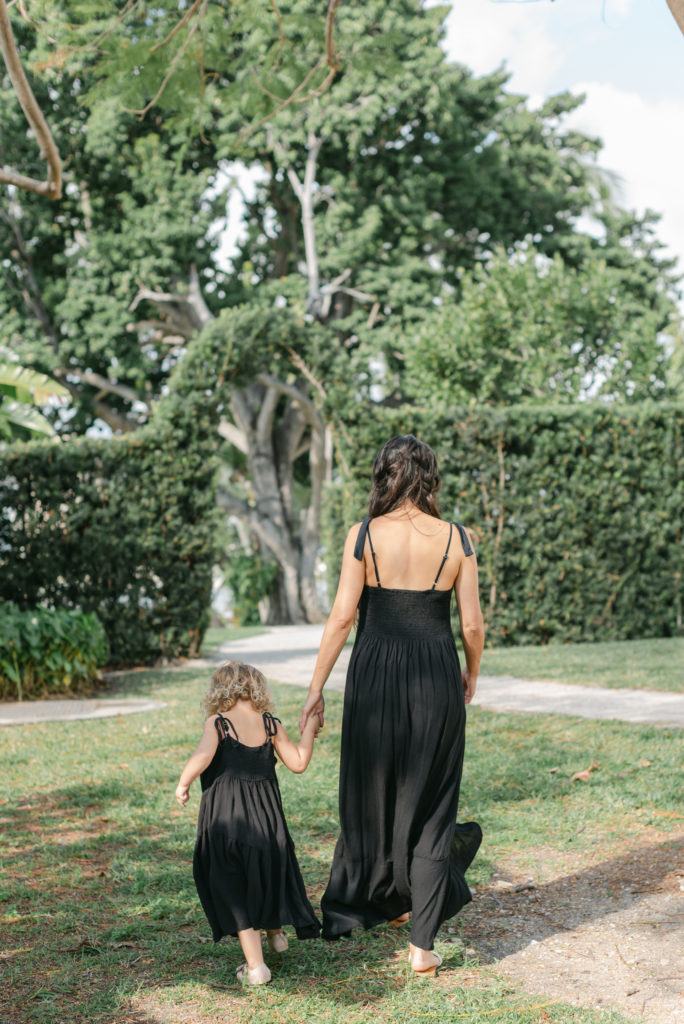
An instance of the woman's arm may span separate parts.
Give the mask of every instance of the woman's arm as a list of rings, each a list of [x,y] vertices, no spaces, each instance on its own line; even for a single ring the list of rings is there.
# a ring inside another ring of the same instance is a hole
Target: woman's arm
[[[356,524],[349,532],[345,544],[340,578],[337,593],[322,638],[312,680],[309,687],[309,694],[302,710],[299,726],[302,733],[310,715],[317,715],[322,727],[324,719],[324,699],[322,695],[323,688],[351,630],[365,581],[365,563],[354,558],[354,549],[360,524]]]
[[[476,555],[464,557],[454,586],[457,600],[463,646],[466,658],[466,667],[462,673],[466,705],[470,703],[475,693],[481,658],[484,645],[484,623],[479,599],[478,572]]]
[[[310,715],[302,732],[301,741],[297,745],[290,739],[282,724],[277,724],[277,731],[273,738],[273,745],[278,755],[287,768],[296,773],[303,773],[308,765],[312,756],[314,740],[320,728],[319,721],[317,715]]]
[[[197,748],[192,754],[182,772],[175,794],[177,801],[182,808],[188,802],[189,790],[192,783],[209,765],[213,759],[218,745],[218,736],[215,724],[216,716],[212,715],[206,720],[203,733]]]

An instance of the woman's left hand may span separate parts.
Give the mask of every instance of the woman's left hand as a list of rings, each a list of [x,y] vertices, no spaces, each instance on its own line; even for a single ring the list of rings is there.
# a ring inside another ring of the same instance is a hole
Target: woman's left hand
[[[477,681],[477,677],[471,675],[467,668],[464,668],[462,672],[462,678],[464,691],[465,703],[469,704],[472,700],[475,694]]]
[[[322,693],[318,692],[310,692],[304,705],[300,717],[299,723],[300,733],[304,730],[306,723],[310,716],[314,714],[318,716],[321,728],[324,724],[324,710],[325,702]]]

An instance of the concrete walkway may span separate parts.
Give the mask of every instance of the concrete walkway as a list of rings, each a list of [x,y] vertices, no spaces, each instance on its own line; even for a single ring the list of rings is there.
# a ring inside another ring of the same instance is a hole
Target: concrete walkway
[[[523,680],[508,676],[480,676],[473,705],[497,711],[532,713],[555,713],[595,719],[610,719],[636,723],[651,723],[681,728],[684,724],[684,677],[682,693],[675,694],[661,691],[607,688]],[[320,625],[296,626],[272,627],[260,635],[236,640],[224,645],[214,656],[215,660],[236,659],[255,664],[270,678],[282,683],[309,686],[323,629]],[[326,685],[327,689],[343,691],[351,647],[347,646],[343,650]]]
[[[68,721],[112,717],[157,710],[166,706],[165,702],[141,698],[110,699],[87,698],[83,699],[62,699],[0,703],[0,726],[24,724],[35,724],[52,721]]]
[[[684,693],[583,686],[519,679],[509,676],[481,676],[473,706],[502,712],[547,713],[684,728]],[[234,659],[252,663],[264,671],[266,676],[281,683],[306,687],[311,679],[323,629],[321,625],[269,627],[263,634],[232,641],[223,645],[209,658],[185,662],[177,667],[182,670],[195,669],[209,671],[217,662]],[[0,725],[35,723],[44,721],[102,717],[155,710],[165,705],[157,701],[137,699],[51,700],[0,705]],[[327,690],[343,691],[351,646],[343,649],[326,685]]]

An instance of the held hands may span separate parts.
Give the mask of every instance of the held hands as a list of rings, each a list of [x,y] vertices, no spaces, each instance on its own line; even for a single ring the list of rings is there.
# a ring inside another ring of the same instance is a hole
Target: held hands
[[[464,668],[462,672],[462,679],[464,691],[465,704],[469,704],[472,700],[475,694],[477,681],[477,677],[471,675],[467,668]]]
[[[180,807],[184,808],[187,803],[189,796],[189,786],[184,786],[179,783],[176,789],[175,794],[176,799]]]
[[[324,710],[325,702],[321,693],[313,693],[309,694],[302,710],[299,722],[300,733],[304,732],[307,722],[313,714],[318,717],[319,726],[316,730],[316,734],[324,724]]]

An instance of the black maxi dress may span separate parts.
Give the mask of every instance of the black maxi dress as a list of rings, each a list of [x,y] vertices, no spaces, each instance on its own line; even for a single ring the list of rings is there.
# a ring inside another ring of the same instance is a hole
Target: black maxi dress
[[[388,589],[381,586],[367,518],[361,526],[353,555],[362,561],[366,535],[374,562],[377,585],[363,587],[356,639],[348,668],[343,715],[339,794],[341,833],[336,846],[328,885],[321,902],[324,938],[336,939],[358,925],[368,928],[412,911],[410,941],[419,948],[431,950],[440,924],[456,914],[472,898],[463,874],[477,852],[483,834],[477,823],[456,824],[464,748],[466,711],[458,656],[450,623],[451,591],[436,588],[456,527],[467,557],[473,554],[466,531],[458,524],[450,524],[449,541],[431,590]]]
[[[275,769],[276,759],[271,739],[276,733],[278,720],[267,713],[263,716],[267,736],[262,746],[252,747],[240,743],[231,720],[219,715],[215,721],[219,742],[214,758],[201,777],[202,792],[193,862],[193,873],[199,897],[211,927],[214,941],[248,928],[274,930],[285,924],[293,924],[299,939],[318,937],[321,927],[306,894],[293,843],[286,824]]]

